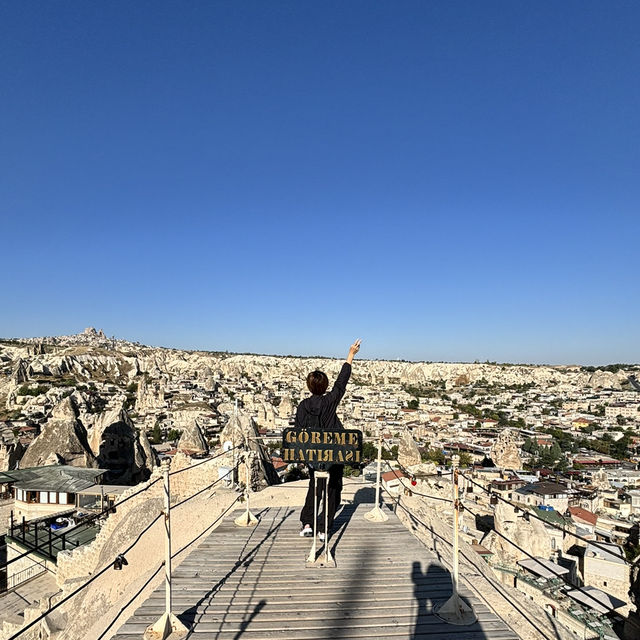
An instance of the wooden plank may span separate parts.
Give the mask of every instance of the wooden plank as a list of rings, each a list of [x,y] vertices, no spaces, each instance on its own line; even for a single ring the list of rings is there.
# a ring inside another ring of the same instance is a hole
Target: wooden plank
[[[435,557],[404,528],[392,513],[386,523],[371,525],[362,517],[372,505],[360,505],[341,514],[335,525],[342,528],[329,541],[339,565],[334,569],[305,569],[304,563],[312,542],[299,536],[299,511],[288,508],[272,508],[261,511],[261,523],[252,529],[234,527],[232,519],[243,511],[233,514],[186,558],[174,573],[173,610],[192,628],[190,637],[221,640],[332,640],[337,638],[359,640],[386,638],[397,640],[516,640],[517,636],[487,605],[466,587],[461,590],[478,615],[478,622],[468,627],[450,626],[433,614],[434,603],[444,602],[451,593],[451,576]],[[162,584],[136,611],[114,637],[118,640],[139,640],[145,628],[157,619],[164,610],[164,588]]]

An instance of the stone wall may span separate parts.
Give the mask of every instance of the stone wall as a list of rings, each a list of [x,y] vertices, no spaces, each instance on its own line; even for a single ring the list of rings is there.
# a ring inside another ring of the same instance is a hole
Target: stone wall
[[[87,575],[115,558],[118,553],[163,510],[164,500],[164,492],[161,467],[156,467],[148,481],[133,487],[121,495],[118,501],[122,501],[132,494],[140,493],[119,507],[114,514],[110,514],[92,543],[74,550],[62,552],[58,555],[57,583],[62,586],[68,580]],[[196,493],[218,479],[218,470],[223,457],[202,464],[191,470],[186,470],[202,461],[194,460],[179,452],[173,459],[170,472],[185,470],[170,477],[170,492],[172,505]],[[128,517],[134,512],[135,518]],[[145,486],[149,488],[141,492]]]
[[[41,622],[20,636],[22,640],[40,640],[45,637],[54,640],[76,640],[81,637],[98,637],[104,629],[122,610],[122,604],[131,592],[144,587],[146,580],[152,580],[147,588],[152,590],[163,577],[160,570],[153,579],[154,571],[161,565],[164,554],[164,532],[163,521],[160,517],[143,537],[127,554],[129,565],[121,571],[108,571]],[[163,510],[164,494],[161,469],[156,469],[148,482],[131,488],[121,496],[121,500],[145,487],[149,488],[130,499],[107,518],[96,538],[91,544],[59,555],[57,580],[61,590],[25,609],[25,621],[29,622],[78,587],[85,584],[90,576],[111,563],[119,553],[123,552]],[[172,471],[186,470],[170,478],[171,499],[176,508],[172,512],[172,533],[174,553],[214,522],[216,517],[238,497],[237,491],[220,489],[221,483],[183,504],[177,505],[184,499],[204,489],[219,477],[218,466],[231,466],[224,457],[202,463],[180,454],[173,459]],[[21,625],[3,620],[0,630],[0,640],[4,640],[20,629]],[[186,556],[182,554],[174,560],[174,567]],[[158,483],[150,486],[158,478]]]

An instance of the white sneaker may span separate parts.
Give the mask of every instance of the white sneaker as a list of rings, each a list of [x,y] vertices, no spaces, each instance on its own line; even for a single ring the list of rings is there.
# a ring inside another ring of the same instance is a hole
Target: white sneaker
[[[301,529],[300,534],[299,532],[300,537],[312,537],[313,535],[313,531],[311,527],[307,524]]]

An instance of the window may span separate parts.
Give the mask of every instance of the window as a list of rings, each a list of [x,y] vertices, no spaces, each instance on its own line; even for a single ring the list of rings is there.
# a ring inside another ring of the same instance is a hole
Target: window
[[[58,500],[59,504],[67,504],[67,496],[68,494],[64,492],[62,492],[58,494]]]
[[[43,492],[45,491],[39,493],[39,502],[42,504],[47,504],[48,502],[48,492]]]
[[[57,496],[56,492],[49,492],[49,503],[55,504],[57,501]]]

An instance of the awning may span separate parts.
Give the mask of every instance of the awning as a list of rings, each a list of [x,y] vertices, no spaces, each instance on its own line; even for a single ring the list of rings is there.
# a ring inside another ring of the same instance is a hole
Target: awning
[[[626,605],[627,603],[596,588],[591,586],[586,586],[579,589],[567,591],[567,595],[573,599],[603,614],[610,612],[610,610],[620,608]]]
[[[537,556],[535,559],[527,559],[516,562],[518,565],[535,574],[544,578],[549,579],[555,578],[569,573],[569,570],[553,562]]]

